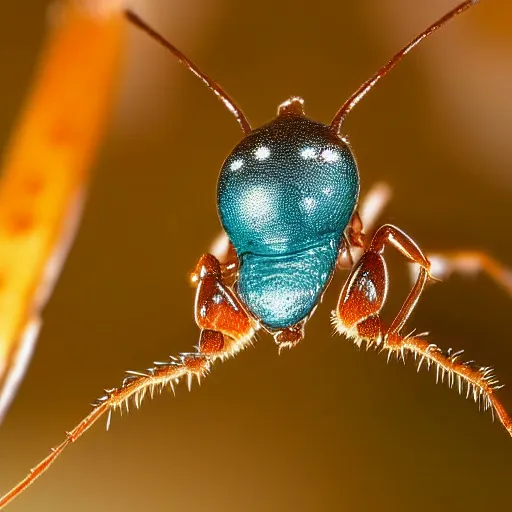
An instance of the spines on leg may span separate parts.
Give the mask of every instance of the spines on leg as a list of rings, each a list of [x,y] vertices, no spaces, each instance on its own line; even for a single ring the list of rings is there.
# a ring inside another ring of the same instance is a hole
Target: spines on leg
[[[485,410],[489,409],[496,414],[508,433],[512,436],[512,420],[494,393],[501,387],[491,367],[479,367],[473,362],[462,362],[460,359],[462,352],[443,351],[435,345],[425,340],[423,335],[401,335],[400,331],[413,310],[429,277],[430,264],[416,244],[404,233],[392,226],[383,226],[375,234],[368,248],[352,271],[341,293],[337,308],[333,314],[332,321],[337,331],[351,339],[359,346],[365,343],[367,349],[371,347],[381,351],[388,351],[388,361],[394,354],[405,363],[407,354],[412,354],[417,362],[418,370],[423,366],[436,368],[436,380],[444,381],[445,377],[450,387],[456,386],[460,393],[472,398]],[[421,271],[417,274],[415,283],[400,310],[389,327],[384,327],[379,314],[385,302],[388,285],[388,277],[382,253],[385,247],[392,245],[410,261],[419,265]]]
[[[197,353],[183,353],[167,362],[156,362],[153,367],[143,371],[129,371],[119,388],[105,390],[105,394],[94,402],[93,409],[76,427],[66,434],[66,438],[20,482],[0,499],[0,508],[4,507],[43,474],[68,445],[80,438],[100,417],[107,413],[107,430],[110,426],[113,411],[129,411],[131,402],[138,409],[148,394],[152,397],[166,389],[174,390],[176,385],[185,380],[189,389],[196,378],[198,382],[209,373],[213,363],[218,359],[223,359],[233,356],[251,343],[255,330],[252,321],[231,289],[223,284],[219,262],[212,255],[205,255],[201,259],[193,277],[198,284],[196,295],[196,320],[202,331]]]

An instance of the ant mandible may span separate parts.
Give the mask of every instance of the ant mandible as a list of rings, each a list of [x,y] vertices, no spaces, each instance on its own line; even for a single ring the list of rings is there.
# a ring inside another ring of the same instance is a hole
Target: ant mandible
[[[354,341],[404,358],[408,352],[428,367],[435,366],[438,378],[447,376],[449,386],[455,385],[494,413],[512,436],[512,420],[494,393],[499,387],[491,369],[459,361],[460,353],[444,352],[418,335],[400,333],[431,276],[431,263],[413,240],[394,225],[382,225],[368,241],[363,233],[364,203],[359,205],[359,174],[351,148],[340,132],[344,120],[356,104],[414,47],[450,20],[476,4],[479,0],[466,0],[449,12],[416,37],[358,89],[340,108],[328,126],[305,117],[302,98],[293,97],[279,105],[277,118],[254,131],[242,111],[219,85],[202,72],[182,53],[131,11],[126,11],[127,19],[169,50],[218,97],[237,120],[245,136],[225,160],[218,181],[217,202],[220,219],[229,240],[218,258],[208,253],[201,257],[191,278],[197,286],[195,305],[195,320],[201,331],[196,352],[183,354],[143,372],[129,372],[119,388],[109,390],[95,403],[93,411],[68,433],[66,438],[15,487],[0,499],[0,508],[8,504],[40,476],[70,443],[74,442],[104,414],[108,413],[107,430],[113,411],[127,407],[131,398],[138,408],[144,397],[186,379],[189,389],[194,378],[200,379],[208,374],[214,362],[234,355],[251,344],[257,330],[262,329],[272,334],[279,349],[294,347],[304,336],[304,329],[337,268],[349,268],[350,272],[331,319],[337,331]],[[386,327],[379,317],[388,291],[388,274],[382,253],[390,245],[419,268],[414,285],[391,325]],[[481,260],[481,267],[492,266],[487,260]],[[443,264],[457,263],[447,256]],[[354,262],[353,251],[362,255]]]

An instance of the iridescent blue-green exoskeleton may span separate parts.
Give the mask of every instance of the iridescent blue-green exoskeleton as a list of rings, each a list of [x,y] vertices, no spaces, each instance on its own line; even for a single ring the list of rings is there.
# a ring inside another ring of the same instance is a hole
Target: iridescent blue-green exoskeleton
[[[359,175],[353,155],[347,143],[327,126],[304,117],[300,98],[291,98],[280,107],[278,117],[270,123],[253,131],[238,144],[225,161],[220,174],[217,193],[218,209],[222,224],[237,253],[240,265],[237,286],[239,296],[252,314],[269,330],[279,330],[296,324],[309,316],[318,302],[334,270],[345,230],[355,209],[359,194]]]

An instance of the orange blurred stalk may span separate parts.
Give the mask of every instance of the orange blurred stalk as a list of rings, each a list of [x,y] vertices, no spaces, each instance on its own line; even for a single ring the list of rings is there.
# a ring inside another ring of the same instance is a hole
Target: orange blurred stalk
[[[101,3],[102,11],[92,12],[93,2],[70,1],[59,5],[52,18],[53,23],[43,50],[38,71],[20,119],[5,153],[0,188],[0,422],[11,401],[29,360],[40,325],[40,312],[49,295],[63,263],[77,224],[92,162],[102,137],[112,101],[123,45],[124,22],[119,1],[105,0]]]

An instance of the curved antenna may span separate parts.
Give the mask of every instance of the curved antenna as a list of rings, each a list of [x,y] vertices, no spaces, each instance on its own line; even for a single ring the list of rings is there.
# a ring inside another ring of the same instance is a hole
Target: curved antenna
[[[224,105],[235,117],[245,135],[248,135],[251,131],[251,127],[246,117],[242,111],[223,89],[219,84],[210,78],[204,73],[189,59],[179,50],[162,36],[148,25],[136,14],[127,8],[124,12],[127,19],[135,26],[147,34],[161,45],[169,50],[177,59],[181,63],[205,84],[218,98]]]
[[[456,7],[446,14],[411,41],[403,48],[385,65],[374,75],[360,86],[345,102],[335,115],[330,125],[332,131],[337,134],[340,132],[341,126],[347,116],[353,108],[375,85],[384,76],[410,51],[426,38],[453,18],[478,3],[479,0],[467,0]]]

